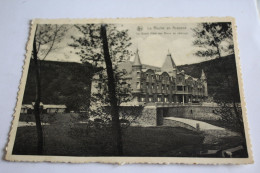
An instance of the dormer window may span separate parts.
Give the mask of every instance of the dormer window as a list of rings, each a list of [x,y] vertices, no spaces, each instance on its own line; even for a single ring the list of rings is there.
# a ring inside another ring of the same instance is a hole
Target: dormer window
[[[137,77],[140,78],[141,76],[141,72],[139,70],[137,73]]]
[[[139,89],[140,89],[140,82],[137,82],[136,84],[136,88]]]

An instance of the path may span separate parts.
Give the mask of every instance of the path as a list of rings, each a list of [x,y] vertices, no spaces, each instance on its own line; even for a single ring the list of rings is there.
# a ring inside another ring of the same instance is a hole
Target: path
[[[199,127],[201,131],[212,130],[224,130],[226,129],[216,126],[215,126],[211,124],[201,121],[189,119],[184,118],[172,117],[166,117],[163,119],[170,120],[181,122],[189,125],[195,128],[197,127],[197,124],[199,124]]]
[[[224,144],[226,139],[225,138],[229,137],[230,138],[239,136],[241,135],[236,132],[234,132],[227,129],[210,124],[202,121],[189,119],[184,118],[172,117],[165,117],[164,120],[167,124],[168,125],[170,125],[182,127],[192,130],[198,130],[197,127],[199,124],[199,130],[203,132],[204,136],[203,144],[210,144],[210,145],[214,144],[218,145],[216,144],[222,145],[224,139]]]

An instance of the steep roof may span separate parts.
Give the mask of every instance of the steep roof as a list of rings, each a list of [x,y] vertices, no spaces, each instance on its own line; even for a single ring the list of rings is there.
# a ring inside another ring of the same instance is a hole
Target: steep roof
[[[133,61],[133,66],[141,66],[142,65],[140,59],[138,51],[138,49],[137,49],[135,54],[134,63]]]
[[[165,61],[162,67],[162,71],[167,71],[165,72],[170,71],[171,71],[175,69],[176,69],[176,65],[172,58],[171,54],[169,52],[166,57]]]
[[[207,79],[203,69],[202,68],[201,79],[203,80]]]

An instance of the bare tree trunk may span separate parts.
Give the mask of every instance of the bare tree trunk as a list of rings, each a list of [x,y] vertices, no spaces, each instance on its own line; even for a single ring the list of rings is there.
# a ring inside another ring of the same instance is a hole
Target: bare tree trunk
[[[115,80],[114,75],[112,64],[109,52],[107,37],[106,30],[106,25],[102,24],[101,27],[101,37],[103,44],[104,57],[106,65],[107,72],[108,78],[108,87],[110,99],[111,108],[112,122],[112,127],[113,133],[116,143],[117,152],[116,154],[120,156],[123,155],[122,135],[119,118],[119,108],[117,104],[118,103],[116,95],[116,84]]]
[[[40,75],[39,70],[38,59],[36,45],[36,38],[34,38],[33,47],[33,58],[35,67],[36,91],[36,95],[34,108],[34,112],[36,124],[37,134],[38,146],[37,144],[38,150],[38,155],[42,155],[43,153],[43,132],[41,124],[40,115],[40,111],[41,93],[41,88]]]

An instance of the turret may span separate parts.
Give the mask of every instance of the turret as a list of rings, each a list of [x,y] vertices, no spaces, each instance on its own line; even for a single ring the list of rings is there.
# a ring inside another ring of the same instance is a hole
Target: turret
[[[132,65],[132,85],[133,93],[140,93],[141,91],[141,80],[142,66],[139,55],[138,49],[137,48],[135,55],[134,61]]]
[[[206,76],[203,69],[202,68],[201,77],[200,79],[203,80],[207,80]]]
[[[135,58],[132,66],[134,67],[138,66],[137,67],[141,66],[142,68],[141,60],[140,62],[139,52],[137,48],[135,55]]]
[[[172,57],[170,53],[169,51],[166,57],[165,61],[161,69],[161,70],[166,72],[171,76],[175,78],[176,78],[177,69],[176,66],[175,62],[174,62]]]
[[[208,91],[207,82],[207,78],[205,74],[203,69],[202,68],[201,77],[200,78],[202,82],[204,89],[204,94],[203,92],[204,96],[204,97],[208,97]]]

